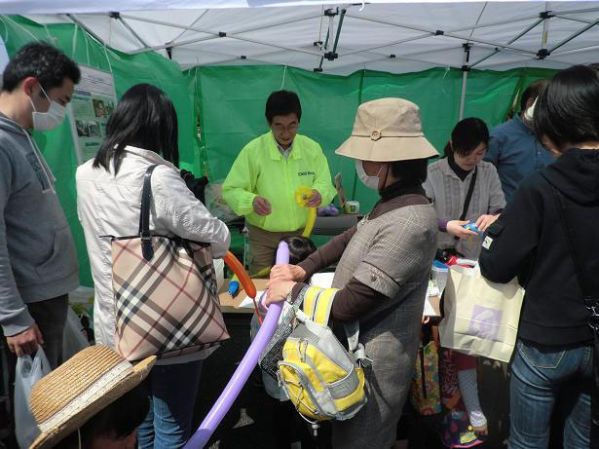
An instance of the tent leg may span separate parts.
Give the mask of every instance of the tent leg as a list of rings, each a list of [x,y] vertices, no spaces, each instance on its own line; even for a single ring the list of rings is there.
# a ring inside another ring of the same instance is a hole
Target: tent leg
[[[464,114],[465,101],[466,97],[467,85],[468,71],[463,71],[462,84],[461,94],[460,105],[459,114],[459,118],[460,122],[463,118]]]
[[[470,70],[470,66],[468,65],[470,57],[470,51],[473,44],[467,43],[463,43],[464,53],[464,63],[462,67],[463,76],[462,81],[461,95],[459,111],[459,120],[462,121],[464,114],[465,102],[467,90],[467,85],[468,73]]]

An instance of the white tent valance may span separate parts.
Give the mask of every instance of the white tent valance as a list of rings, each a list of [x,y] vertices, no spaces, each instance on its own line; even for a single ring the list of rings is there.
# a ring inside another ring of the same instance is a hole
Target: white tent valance
[[[574,64],[599,61],[599,2],[499,2],[391,3],[343,4],[334,2],[263,0],[146,1],[138,0],[83,2],[79,0],[38,1],[30,0],[14,1],[0,0],[0,10],[24,14],[41,23],[74,22],[111,47],[130,53],[156,51],[176,61],[184,68],[198,65],[279,64],[344,75],[362,69],[396,72],[418,71],[433,67],[472,68],[502,70],[521,66],[561,68]],[[34,15],[40,12],[53,14]]]

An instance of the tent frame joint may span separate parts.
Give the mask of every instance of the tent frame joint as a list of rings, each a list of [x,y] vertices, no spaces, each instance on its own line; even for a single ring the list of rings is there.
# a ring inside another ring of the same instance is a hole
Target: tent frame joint
[[[539,60],[543,60],[549,56],[550,56],[551,52],[547,49],[545,48],[541,48],[537,53],[537,55],[536,55]]]
[[[539,14],[539,18],[545,20],[555,17],[555,15],[552,11],[548,10],[540,13]]]

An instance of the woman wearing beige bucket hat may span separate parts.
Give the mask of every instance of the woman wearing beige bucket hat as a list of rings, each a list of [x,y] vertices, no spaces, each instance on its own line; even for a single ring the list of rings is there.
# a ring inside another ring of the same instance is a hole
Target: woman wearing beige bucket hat
[[[149,410],[149,398],[143,389],[137,388],[147,376],[156,359],[153,355],[133,365],[107,346],[96,345],[84,349],[35,384],[30,397],[30,408],[41,432],[31,445],[29,449],[43,449],[57,447],[65,449],[134,449],[136,445],[136,430],[143,421]]]
[[[372,360],[372,367],[366,370],[369,387],[367,403],[352,420],[333,422],[333,448],[388,449],[394,443],[396,427],[408,392],[417,352],[421,319],[430,268],[436,250],[437,217],[421,186],[426,179],[427,159],[438,154],[422,133],[419,109],[414,103],[398,98],[385,98],[361,104],[358,109],[351,137],[344,142],[336,153],[354,159],[359,178],[369,187],[378,190],[380,199],[369,214],[354,227],[332,240],[299,265],[274,266],[266,302],[302,299],[305,281],[314,273],[337,262],[333,286],[338,288],[331,311],[332,321],[339,323],[360,323],[360,342],[365,346],[366,356]]]

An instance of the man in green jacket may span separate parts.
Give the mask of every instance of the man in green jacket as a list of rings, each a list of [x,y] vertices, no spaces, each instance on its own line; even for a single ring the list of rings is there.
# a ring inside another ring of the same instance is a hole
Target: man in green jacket
[[[281,90],[272,93],[267,100],[265,114],[271,131],[250,141],[241,151],[233,165],[223,185],[223,197],[230,207],[239,215],[245,216],[248,230],[251,255],[250,273],[254,274],[267,267],[273,265],[277,245],[282,238],[293,235],[300,235],[306,224],[308,208],[330,203],[336,193],[332,183],[327,160],[319,144],[313,140],[297,133],[302,113],[299,98],[294,92]],[[307,202],[308,207],[302,206],[296,201],[296,193],[307,188],[311,193]]]

